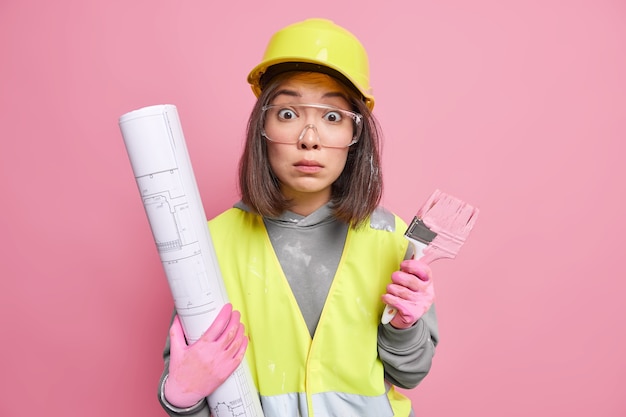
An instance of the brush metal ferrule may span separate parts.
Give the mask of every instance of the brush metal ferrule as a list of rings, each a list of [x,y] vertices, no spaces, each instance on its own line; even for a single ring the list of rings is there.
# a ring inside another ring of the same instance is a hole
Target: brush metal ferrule
[[[405,234],[406,237],[416,240],[423,243],[427,245],[431,243],[435,238],[438,235],[430,229],[428,227],[422,220],[422,219],[416,216],[409,225]]]

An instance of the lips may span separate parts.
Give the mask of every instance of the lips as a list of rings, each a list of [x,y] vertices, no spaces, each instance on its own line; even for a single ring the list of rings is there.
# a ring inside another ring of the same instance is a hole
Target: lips
[[[299,166],[318,167],[322,167],[322,164],[318,163],[317,161],[307,160],[301,160],[294,164],[294,166]]]
[[[294,166],[297,170],[308,173],[312,173],[320,171],[323,167],[323,165],[316,161],[310,160],[300,160],[294,164]]]

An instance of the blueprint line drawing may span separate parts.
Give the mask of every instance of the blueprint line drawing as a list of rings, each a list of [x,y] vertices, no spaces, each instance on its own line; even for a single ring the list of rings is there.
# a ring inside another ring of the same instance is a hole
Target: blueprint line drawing
[[[122,115],[119,119],[119,125],[152,234],[187,341],[191,344],[198,340],[213,322],[222,307],[228,300],[212,241],[176,107],[169,103],[140,108]],[[263,417],[260,400],[245,358],[235,371],[207,400],[213,416],[221,417]]]

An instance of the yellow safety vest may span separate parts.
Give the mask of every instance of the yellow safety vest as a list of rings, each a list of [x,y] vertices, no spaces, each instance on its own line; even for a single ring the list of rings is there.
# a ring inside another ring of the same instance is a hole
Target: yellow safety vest
[[[249,340],[246,356],[254,380],[261,397],[265,417],[351,417],[407,417],[411,408],[409,400],[384,381],[384,369],[377,352],[377,329],[384,306],[380,299],[393,271],[397,270],[409,243],[402,237],[406,224],[397,216],[385,211],[391,225],[384,230],[366,225],[358,229],[349,228],[343,252],[313,339],[310,335],[293,293],[277,259],[261,216],[238,209],[230,209],[209,222],[209,226],[221,271],[230,301],[241,313]]]

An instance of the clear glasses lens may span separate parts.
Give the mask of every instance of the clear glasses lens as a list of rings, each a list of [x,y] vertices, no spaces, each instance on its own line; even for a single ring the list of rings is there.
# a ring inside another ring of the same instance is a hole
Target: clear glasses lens
[[[281,104],[279,105],[267,105],[262,108],[261,126],[262,134],[270,141],[279,143],[294,144],[303,139],[309,130],[318,135],[319,141],[323,147],[336,148],[346,148],[357,142],[360,136],[362,125],[362,115],[354,112],[323,104]]]

